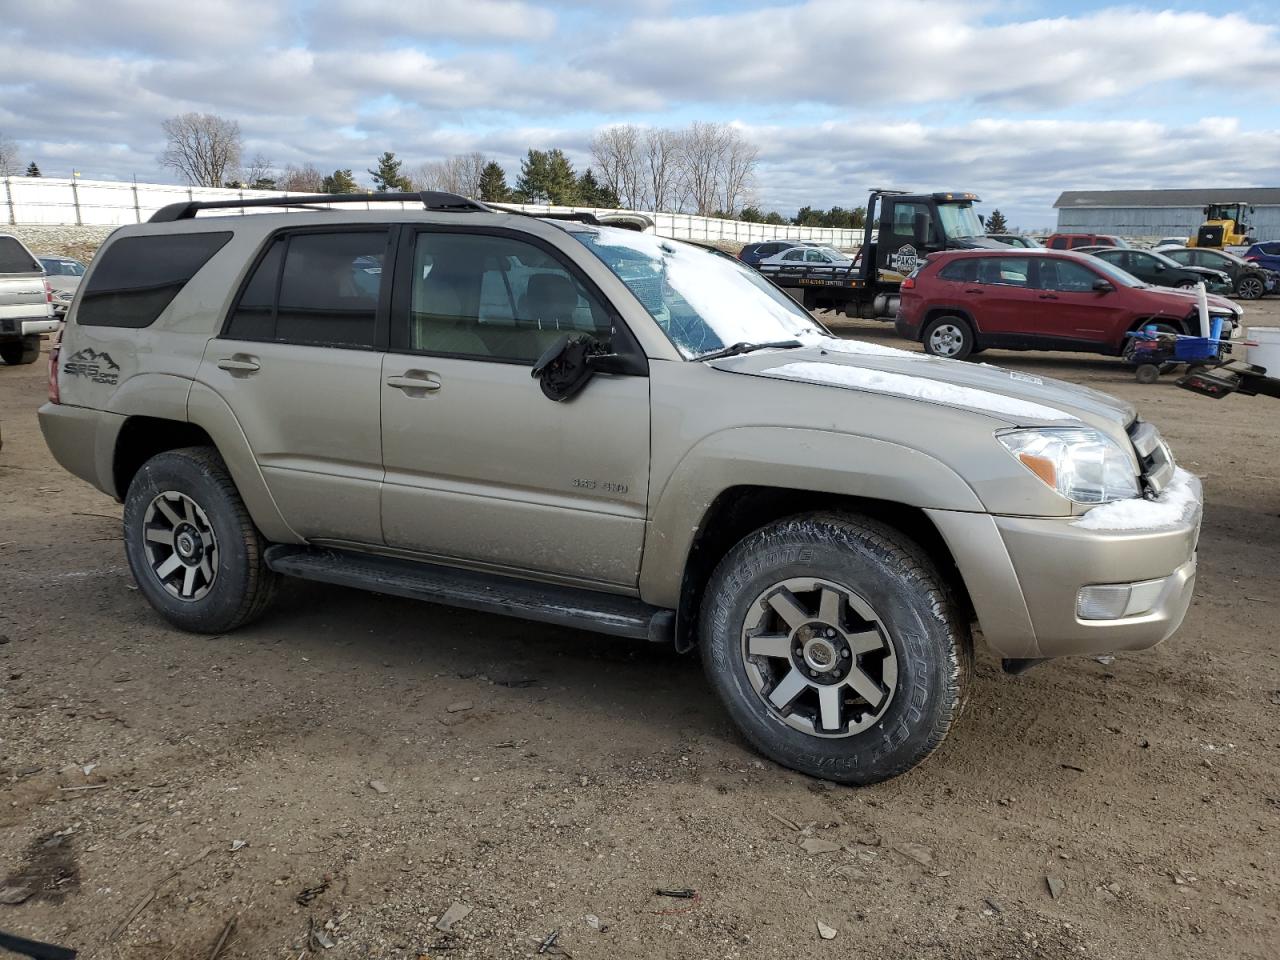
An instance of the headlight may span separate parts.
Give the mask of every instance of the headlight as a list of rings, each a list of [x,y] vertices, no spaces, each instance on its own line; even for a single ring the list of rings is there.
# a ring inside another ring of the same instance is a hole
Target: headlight
[[[1065,429],[1018,430],[997,434],[1000,443],[1030,471],[1065,498],[1078,503],[1094,504],[1139,497],[1140,490],[1131,455],[1108,437],[1092,429],[1069,428]]]

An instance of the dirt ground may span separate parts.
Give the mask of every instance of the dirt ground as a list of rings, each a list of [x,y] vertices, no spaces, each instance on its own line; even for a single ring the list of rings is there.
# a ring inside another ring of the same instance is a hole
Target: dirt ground
[[[544,955],[585,958],[1275,958],[1280,937],[1280,417],[1280,401],[1236,397],[1211,402],[1164,383],[1142,387],[1115,360],[992,352],[983,359],[1095,386],[1132,400],[1168,437],[1183,464],[1204,477],[1207,502],[1197,599],[1181,632],[1155,651],[1052,662],[1015,679],[983,648],[965,717],[940,752],[908,776],[867,790],[830,787],[757,759],[712,699],[696,659],[631,642],[296,581],[264,619],[233,635],[208,640],[170,630],[141,600],[123,563],[118,505],[57,468],[43,444],[34,414],[45,393],[46,365],[0,369],[0,887],[35,891],[21,905],[0,904],[0,929],[80,948],[81,956],[116,960],[209,957],[229,924],[221,958],[491,958],[535,956],[549,934],[560,933]],[[434,926],[455,901],[473,909],[447,936]],[[1280,325],[1280,300],[1248,308],[1250,321]],[[885,324],[857,323],[841,331],[895,343]],[[836,852],[809,854],[801,841],[834,840]],[[693,898],[658,897],[655,888],[691,888]],[[834,941],[819,938],[818,920],[837,931]],[[332,949],[307,940],[311,923]]]

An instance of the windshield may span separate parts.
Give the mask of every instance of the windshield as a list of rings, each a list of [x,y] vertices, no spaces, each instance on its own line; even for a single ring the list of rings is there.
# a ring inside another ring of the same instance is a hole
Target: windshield
[[[950,240],[962,238],[981,237],[985,236],[985,231],[971,204],[938,203],[938,211],[945,237]]]
[[[803,309],[755,271],[720,253],[647,234],[603,227],[597,230],[574,230],[569,233],[596,255],[631,291],[686,360],[739,342],[760,343],[827,334]]]
[[[1148,286],[1144,282],[1106,260],[1098,257],[1085,254],[1081,256],[1089,256],[1090,264],[1093,268],[1105,273],[1111,280],[1123,286],[1130,287],[1141,287]]]
[[[41,259],[40,262],[49,276],[82,276],[86,269],[82,265],[74,261],[51,259]]]

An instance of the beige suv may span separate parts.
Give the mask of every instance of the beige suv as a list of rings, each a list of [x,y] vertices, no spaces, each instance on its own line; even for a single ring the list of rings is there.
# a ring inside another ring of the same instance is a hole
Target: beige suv
[[[835,338],[786,295],[728,256],[641,232],[499,212],[447,194],[389,196],[401,209],[352,210],[341,197],[291,199],[295,212],[211,217],[215,204],[181,204],[114,233],[94,260],[70,316],[39,419],[52,452],[67,469],[123,502],[126,555],[141,592],[165,618],[187,630],[222,634],[263,613],[281,574],[700,649],[710,682],[747,738],[772,759],[810,775],[867,784],[906,771],[939,746],[960,710],[972,656],[972,624],[1014,672],[1042,658],[1150,647],[1175,631],[1190,604],[1201,510],[1199,482],[1177,467],[1155,428],[1115,399],[1067,384]]]

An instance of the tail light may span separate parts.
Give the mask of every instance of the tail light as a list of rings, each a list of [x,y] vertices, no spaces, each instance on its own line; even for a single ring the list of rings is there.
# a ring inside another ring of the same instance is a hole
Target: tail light
[[[58,375],[58,367],[62,335],[59,331],[55,336],[50,351],[48,385],[48,400],[54,404],[60,404],[60,391]]]
[[[1245,256],[1243,259],[1247,261],[1247,262],[1256,263],[1260,262],[1260,258],[1257,256]]]
[[[53,289],[48,279],[46,277],[43,281],[46,297],[46,303],[53,304]]]
[[[916,285],[916,280],[912,275],[903,280],[900,286],[902,290],[909,290],[914,289]]]

